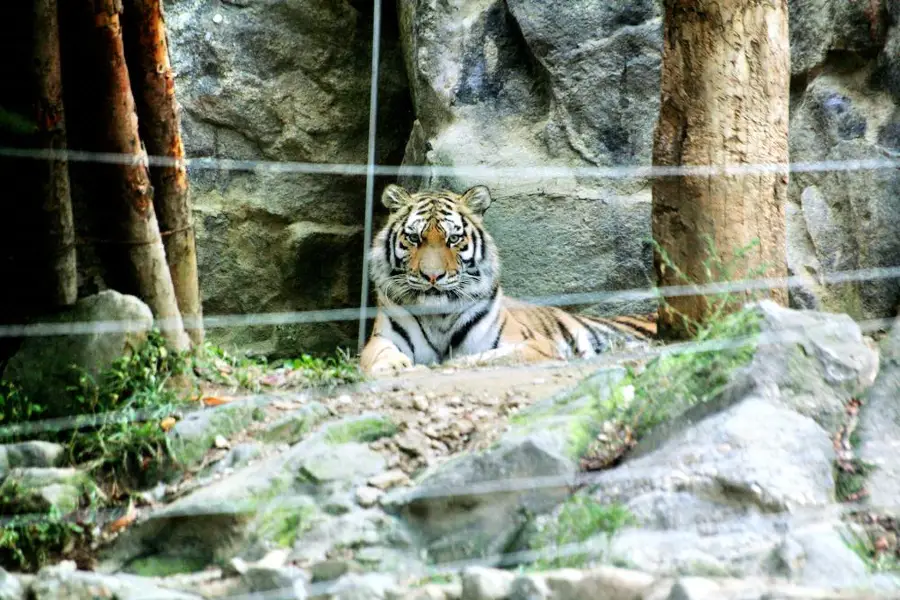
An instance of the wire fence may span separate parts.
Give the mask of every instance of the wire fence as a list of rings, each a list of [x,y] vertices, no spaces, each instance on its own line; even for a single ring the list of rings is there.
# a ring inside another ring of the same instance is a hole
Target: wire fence
[[[358,341],[360,349],[365,341],[367,320],[375,317],[379,309],[370,305],[368,250],[373,237],[375,177],[452,177],[476,179],[487,183],[510,181],[527,174],[530,178],[633,179],[696,176],[743,176],[796,173],[853,172],[900,169],[900,157],[802,162],[663,167],[648,165],[579,167],[551,165],[524,165],[505,167],[478,165],[378,165],[376,159],[379,68],[382,18],[380,2],[374,2],[367,154],[366,164],[336,164],[199,157],[180,159],[142,154],[120,154],[65,150],[0,148],[0,158],[169,167],[183,164],[190,172],[211,170],[275,174],[365,176],[364,252],[361,261],[362,278],[359,308],[341,308],[301,311],[207,315],[199,319],[155,320],[154,325],[164,330],[176,326],[207,329],[302,324],[359,320]],[[900,265],[777,278],[762,278],[680,286],[654,287],[521,298],[537,305],[566,306],[606,302],[650,300],[689,295],[710,295],[815,285],[830,285],[900,278]],[[766,333],[759,337],[694,341],[642,349],[611,352],[586,362],[594,369],[634,360],[646,360],[660,356],[722,351],[744,347],[751,342],[760,345],[794,343],[810,333],[808,328]],[[593,485],[602,479],[604,473],[578,473],[568,477],[535,477],[476,482],[461,490],[457,487],[436,487],[417,490],[417,497],[450,497],[533,491],[539,489]],[[1,325],[0,338],[13,338],[113,333],[143,330],[147,324],[125,321],[95,321],[91,322],[45,322]],[[432,565],[422,575],[438,575],[456,572],[471,565],[510,565],[601,551],[595,540],[584,542]],[[29,422],[0,427],[0,439],[154,418],[151,412],[124,411]],[[383,310],[388,314],[445,314],[465,308],[464,301],[441,307],[406,306]],[[891,319],[872,319],[858,323],[863,333],[888,329]],[[233,600],[248,598],[280,598],[290,589],[231,596]],[[307,588],[311,597],[328,591],[333,582],[319,582]],[[290,507],[293,497],[280,494],[264,510],[269,510],[281,502]],[[48,518],[44,514],[14,516],[18,522]],[[233,510],[258,510],[262,507],[235,505]],[[13,517],[0,515],[0,524],[8,525]]]

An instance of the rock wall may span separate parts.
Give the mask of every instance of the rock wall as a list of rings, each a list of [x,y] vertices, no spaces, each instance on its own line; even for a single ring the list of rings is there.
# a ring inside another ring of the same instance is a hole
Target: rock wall
[[[387,3],[383,26],[378,161],[427,168],[400,176],[407,187],[489,185],[496,199],[485,218],[504,256],[504,285],[512,295],[531,296],[646,287],[652,280],[649,215],[651,196],[648,179],[549,174],[541,168],[649,165],[658,103],[661,32],[660,5],[653,0],[623,2],[520,0],[399,0]],[[327,163],[364,163],[366,154],[371,23],[370,7],[361,2],[216,0],[169,0],[167,14],[189,156]],[[363,177],[194,169],[191,174],[197,218],[202,290],[206,314],[337,308],[358,304],[364,195]],[[790,5],[792,58],[791,159],[801,161],[896,157],[900,151],[900,12],[896,1],[791,0]],[[809,282],[792,295],[796,305],[847,312],[858,318],[891,315],[900,293],[900,283],[887,279],[861,284],[823,286],[822,272],[900,264],[900,222],[892,218],[900,202],[898,169],[792,173],[788,211],[789,269]],[[351,343],[355,323],[210,331],[211,338],[283,355]],[[493,175],[453,174],[428,167],[504,167]],[[602,311],[643,310],[650,306],[609,301],[585,307]]]
[[[165,6],[187,155],[243,160],[309,163],[366,164],[367,157],[372,24],[371,3],[322,0],[289,1],[217,0],[173,0]],[[200,277],[205,314],[293,311],[359,306],[365,177],[239,170],[193,168],[190,172],[197,230]],[[377,159],[379,163],[399,162],[412,117],[404,71],[396,43],[396,21],[387,10],[382,44]],[[304,351],[325,350],[350,341],[356,326],[355,322],[313,325],[210,330],[210,340],[234,343],[263,353],[294,354]]]

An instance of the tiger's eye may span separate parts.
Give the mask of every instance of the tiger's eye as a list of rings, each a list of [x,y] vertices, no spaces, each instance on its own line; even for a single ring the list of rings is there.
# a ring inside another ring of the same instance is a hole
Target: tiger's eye
[[[462,238],[462,236],[457,234],[452,234],[454,235],[450,235],[447,239],[448,243],[452,245],[458,243]]]
[[[409,244],[414,245],[419,245],[421,241],[421,240],[418,234],[407,234],[407,240]]]

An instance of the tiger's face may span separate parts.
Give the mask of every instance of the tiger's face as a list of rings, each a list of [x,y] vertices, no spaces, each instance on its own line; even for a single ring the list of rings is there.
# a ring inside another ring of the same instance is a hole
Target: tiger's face
[[[373,280],[380,291],[393,301],[399,303],[433,304],[448,300],[475,300],[490,292],[499,270],[497,254],[493,241],[483,228],[482,216],[492,201],[490,194],[485,186],[476,186],[459,195],[446,191],[427,191],[411,193],[397,185],[388,185],[383,192],[382,202],[391,212],[390,220],[374,241],[371,255]]]

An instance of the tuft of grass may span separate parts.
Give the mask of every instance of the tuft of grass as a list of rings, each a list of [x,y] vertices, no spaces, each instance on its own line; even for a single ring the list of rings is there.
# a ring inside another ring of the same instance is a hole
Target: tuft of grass
[[[877,469],[876,465],[858,458],[853,458],[844,461],[840,460],[834,460],[835,495],[839,502],[856,501],[865,489],[868,477]]]
[[[705,325],[695,337],[696,342],[727,340],[733,344],[729,347],[697,352],[663,354],[648,363],[642,372],[628,376],[622,386],[633,385],[634,397],[632,401],[617,403],[621,418],[638,436],[646,434],[652,428],[695,405],[706,403],[718,397],[727,386],[733,373],[738,369],[750,363],[756,351],[757,339],[761,331],[759,313],[751,308],[727,315]],[[614,402],[621,397],[614,396]]]
[[[538,559],[532,566],[538,570],[582,567],[595,557],[596,551],[592,552],[588,549],[577,552],[566,551],[564,556],[560,549],[569,545],[583,543],[591,538],[601,535],[605,537],[608,543],[616,533],[624,527],[635,524],[635,519],[628,509],[619,504],[603,504],[586,495],[577,494],[570,497],[562,506],[555,520],[549,520],[539,525],[538,533],[531,540],[529,545],[532,550],[545,551],[551,549],[556,550],[556,556]]]
[[[333,356],[319,357],[303,354],[299,357],[271,363],[264,357],[238,357],[211,343],[207,342],[199,349],[194,360],[194,371],[204,380],[234,389],[240,389],[255,393],[271,388],[304,388],[317,387],[332,388],[339,385],[356,383],[363,380],[363,375],[356,362],[347,351],[340,350]]]
[[[363,375],[357,363],[351,357],[347,351],[339,350],[334,357],[319,358],[304,354],[299,358],[284,361],[284,367],[290,369],[299,374],[299,378],[309,385],[317,387],[333,387],[339,385],[356,383],[363,380]]]

